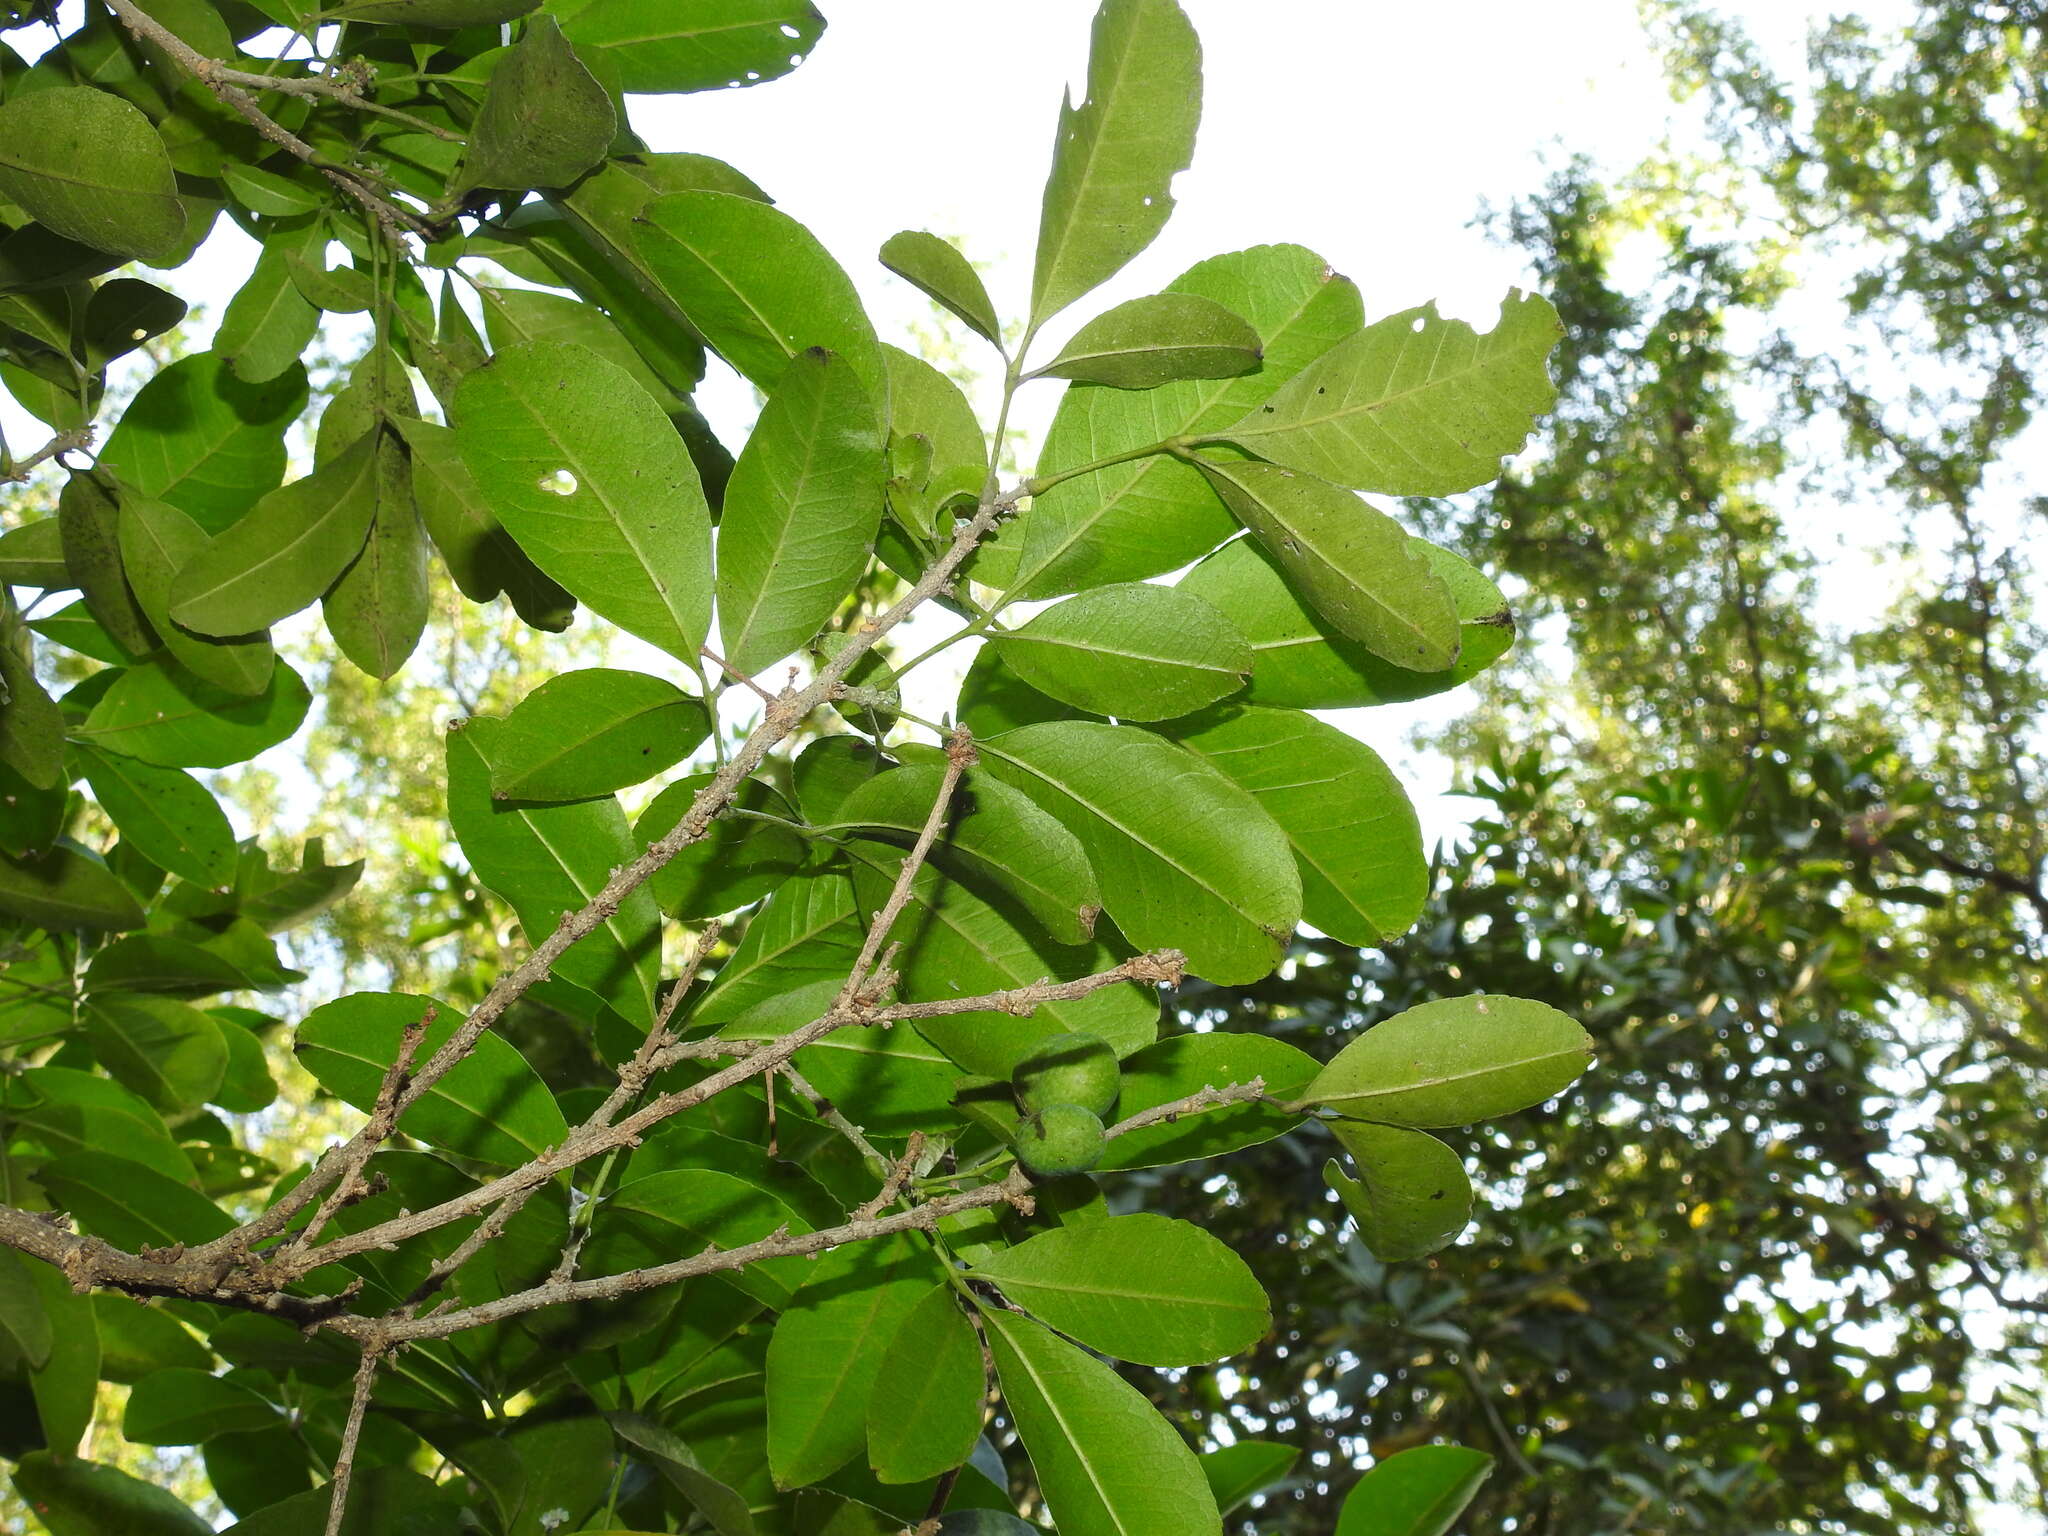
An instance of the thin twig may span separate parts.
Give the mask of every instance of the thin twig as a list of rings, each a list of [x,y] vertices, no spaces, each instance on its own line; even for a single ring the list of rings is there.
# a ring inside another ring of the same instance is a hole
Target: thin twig
[[[612,1300],[703,1275],[728,1273],[775,1258],[799,1257],[908,1230],[932,1231],[946,1217],[1005,1203],[1029,1210],[1031,1199],[1026,1176],[1015,1170],[1001,1181],[973,1190],[924,1202],[902,1210],[805,1233],[780,1230],[755,1242],[729,1249],[711,1248],[692,1256],[630,1272],[582,1280],[554,1281],[466,1308],[395,1321],[347,1317],[332,1320],[330,1328],[386,1347],[440,1337],[503,1321],[544,1308],[582,1302]]]
[[[363,1350],[356,1370],[350,1405],[333,1471],[325,1536],[339,1536],[343,1526],[355,1456],[381,1353],[378,1349],[366,1346]]]
[[[310,1245],[334,1214],[370,1194],[370,1185],[363,1177],[363,1170],[378,1149],[395,1133],[403,1107],[401,1100],[413,1061],[439,1011],[437,1005],[429,1001],[419,1018],[409,1022],[402,1031],[399,1047],[380,1084],[364,1133],[351,1141],[341,1177],[302,1231],[294,1235],[292,1242],[297,1248]]]
[[[524,961],[497,979],[487,996],[431,1058],[413,1074],[408,1098],[417,1099],[470,1052],[476,1040],[532,987],[548,976],[564,951],[612,917],[627,897],[685,847],[703,838],[712,820],[772,750],[829,697],[830,691],[864,653],[936,592],[1014,502],[1006,497],[991,503],[959,527],[950,548],[892,608],[856,633],[805,688],[781,693],[734,756],[697,795],[690,809],[674,828],[617,871],[583,908],[563,915],[555,930],[533,947]],[[224,1274],[247,1257],[253,1246],[284,1230],[299,1212],[342,1174],[344,1149],[333,1149],[319,1160],[303,1181],[250,1222],[193,1252],[198,1259],[219,1266]]]
[[[773,704],[776,696],[761,684],[752,676],[741,671],[707,646],[700,646],[700,654],[720,668],[726,675],[748,688],[764,701]]]
[[[776,1071],[793,1091],[804,1100],[811,1113],[838,1133],[852,1145],[873,1173],[886,1175],[890,1167],[889,1159],[868,1140],[862,1127],[855,1125],[790,1062],[783,1062]]]
[[[905,1151],[889,1169],[880,1190],[851,1214],[856,1221],[871,1218],[896,1201],[912,1176],[925,1151],[925,1137],[922,1131],[913,1131],[908,1138]]]
[[[432,241],[437,235],[435,227],[374,191],[360,170],[336,165],[273,118],[233,78],[244,74],[200,53],[142,9],[132,0],[105,1],[138,40],[154,45],[258,129],[262,136],[315,168],[363,206],[383,228],[394,235],[406,230]],[[271,77],[257,77],[269,82],[262,89],[276,89]]]
[[[1247,1082],[1219,1088],[1206,1087],[1188,1096],[1140,1111],[1109,1127],[1104,1135],[1112,1139],[1159,1123],[1173,1121],[1185,1115],[1230,1105],[1251,1102],[1269,1102],[1263,1077],[1255,1077]]]
[[[702,962],[722,931],[722,924],[714,919],[692,942],[682,972],[673,985],[653,1028],[628,1064],[620,1069],[618,1086],[583,1123],[582,1130],[608,1126],[621,1108],[640,1092],[648,1078],[658,1069],[663,1051],[674,1044],[670,1025],[682,999],[692,986]],[[406,1298],[401,1308],[409,1314],[446,1284],[476,1253],[498,1237],[541,1185],[535,1185],[502,1201],[468,1237],[433,1267]]]
[[[946,766],[931,809],[917,839],[903,861],[889,895],[870,924],[863,946],[835,1005],[844,1008],[870,983],[877,953],[907,903],[916,876],[948,818],[954,794],[966,769],[976,761],[976,753],[965,725],[956,727],[946,749]]]
[[[89,425],[57,433],[40,447],[22,458],[12,461],[7,473],[0,475],[0,483],[22,483],[30,479],[30,472],[44,462],[67,452],[81,450],[90,446],[94,437],[94,429]]]

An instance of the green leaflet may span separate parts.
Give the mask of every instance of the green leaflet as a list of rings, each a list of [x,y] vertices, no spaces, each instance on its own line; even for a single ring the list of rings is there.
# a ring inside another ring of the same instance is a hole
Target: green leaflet
[[[759,83],[788,73],[816,44],[827,23],[809,0],[699,0],[685,7],[666,0],[556,0],[551,8],[561,19],[564,32],[580,51],[594,52],[617,70],[622,87],[629,92],[692,92]]]
[[[809,1277],[778,1319],[767,1353],[767,1451],[777,1487],[802,1487],[826,1477],[857,1455],[865,1441],[869,1400],[885,1352],[896,1331],[928,1293],[936,1274],[931,1254],[906,1233],[830,1249],[809,1267]]]
[[[889,270],[904,278],[992,343],[1001,346],[1001,326],[980,275],[965,256],[950,243],[926,231],[903,231],[891,237],[880,249],[879,261]]]
[[[675,390],[648,365],[610,316],[594,306],[564,295],[534,289],[485,287],[477,291],[491,345],[498,351],[530,340],[581,345],[625,369],[668,412],[681,404]]]
[[[754,1526],[746,1497],[705,1470],[697,1455],[686,1442],[654,1422],[635,1414],[614,1412],[606,1416],[613,1430],[639,1453],[708,1520],[718,1536],[754,1536]]]
[[[318,600],[361,552],[378,507],[378,432],[359,437],[345,452],[300,479],[269,493],[247,514],[217,536],[182,567],[170,587],[170,616],[175,623],[208,636],[239,636],[258,631]]]
[[[497,1165],[516,1166],[560,1142],[568,1132],[562,1113],[538,1076],[509,1042],[488,1030],[478,1037],[473,1052],[436,1081],[402,1117],[401,1130],[441,1149]],[[398,1051],[405,1027],[434,1012],[413,1062],[422,1066],[464,1021],[462,1011],[426,998],[399,994],[355,993],[316,1008],[299,1024],[293,1050],[299,1061],[330,1092],[358,1109],[369,1110]]]
[[[1398,779],[1369,747],[1334,727],[1299,712],[1225,706],[1161,729],[1250,792],[1283,830],[1293,848],[1302,883],[1304,920],[1344,943],[1371,947],[1403,933],[1420,917],[1430,880],[1418,819]]]
[[[1241,1258],[1216,1238],[1191,1223],[1142,1212],[1061,1226],[981,1258],[974,1273],[995,1283],[1010,1300],[1086,1346],[1116,1358],[1162,1367],[1200,1364],[1244,1351],[1264,1334],[1271,1322],[1268,1298]]]
[[[87,1150],[67,1154],[41,1166],[35,1175],[57,1208],[71,1212],[81,1229],[131,1252],[141,1247],[207,1242],[233,1229],[234,1220],[199,1191],[138,1163],[103,1151]]]
[[[379,23],[451,29],[507,22],[534,10],[540,0],[349,0],[337,10],[340,16]],[[302,0],[286,0],[297,5]]]
[[[1458,659],[1459,623],[1449,586],[1432,570],[1421,545],[1388,516],[1331,483],[1283,467],[1255,462],[1219,462],[1197,457],[1196,462],[1227,505],[1276,559],[1324,620],[1383,659],[1418,672],[1443,671]]]
[[[1064,946],[1051,943],[1027,914],[991,891],[990,900],[929,866],[915,876],[908,905],[892,936],[904,945],[897,959],[901,995],[908,1001],[944,1000],[1025,986],[1044,978],[1070,979],[1111,969],[1123,955],[1098,938],[1086,945]],[[1156,1039],[1159,1009],[1156,994],[1136,983],[1120,983],[1075,1000],[1044,1004],[1029,1016],[973,1011],[919,1020],[918,1031],[967,1071],[1002,1078],[1045,1037],[1082,1030],[1105,1038],[1123,1056]],[[865,910],[875,910],[900,867],[900,856],[867,854],[858,844],[850,848]]]
[[[1079,108],[1063,99],[1052,164],[1043,197],[1031,303],[1032,329],[1115,274],[1151,242],[1172,212],[1172,177],[1191,163],[1201,101],[1201,46],[1190,23],[1174,0],[1104,0],[1093,23],[1086,94]]]
[[[1126,583],[1092,589],[1049,607],[1018,628],[997,634],[990,642],[1003,663],[1037,691],[1090,713],[1144,722],[1186,715],[1242,689],[1254,663],[1250,645],[1233,624],[1206,601],[1175,589],[1141,583]]]
[[[186,218],[165,146],[147,117],[133,105],[112,94],[84,86],[63,86],[18,94],[0,105],[0,193],[53,232],[125,258],[167,258],[177,251],[185,238]]]
[[[136,655],[117,642],[93,616],[82,599],[44,616],[29,620],[26,628],[58,644],[112,666],[127,666],[137,660]]]
[[[1386,1019],[1343,1048],[1302,1094],[1302,1103],[1328,1106],[1344,1116],[1418,1127],[1465,1125],[1539,1104],[1559,1092],[1584,1072],[1592,1053],[1591,1039],[1580,1025],[1556,1009],[1536,1001],[1490,994],[1428,1001]]]
[[[89,361],[97,367],[122,356],[176,326],[188,313],[184,299],[151,283],[133,278],[112,278],[96,287],[86,307],[82,331]]]
[[[897,348],[883,346],[889,379],[891,466],[887,497],[899,523],[913,533],[928,536],[950,532],[950,519],[943,516],[947,508],[979,500],[987,475],[988,446],[976,416],[957,384],[933,366]],[[906,474],[906,445],[920,472]]]
[[[810,843],[791,827],[760,818],[764,815],[793,819],[792,809],[772,787],[752,777],[741,785],[732,802],[734,812],[714,819],[703,838],[684,847],[650,879],[649,886],[665,913],[688,920],[708,918],[756,902],[795,880],[809,856]],[[643,849],[673,829],[687,815],[697,796],[716,776],[706,771],[670,784],[641,812],[634,825],[635,842]]]
[[[1008,666],[1004,665],[994,645],[980,646],[962,681],[954,717],[969,728],[978,742],[1023,725],[1073,719],[1074,712],[1024,683]]]
[[[227,1048],[218,1023],[201,1011],[166,997],[143,994],[103,993],[95,996],[84,1012],[83,1024],[99,1061],[114,1078],[164,1114],[176,1116],[196,1108],[218,1091],[227,1065]]]
[[[34,1261],[9,1248],[0,1258],[0,1328],[32,1371],[40,1371],[49,1363],[54,1342],[50,1311],[44,1305],[28,1265]]]
[[[1146,1046],[1123,1062],[1117,1116],[1123,1119],[1211,1088],[1221,1088],[1262,1079],[1268,1096],[1283,1101],[1299,1095],[1320,1069],[1314,1058],[1292,1046],[1264,1035],[1218,1031],[1177,1035]],[[1099,1170],[1106,1171],[1163,1166],[1219,1155],[1275,1139],[1298,1125],[1301,1117],[1260,1102],[1227,1106],[1130,1131],[1110,1141]]]
[[[278,1085],[272,1076],[262,1044],[249,1021],[262,1018],[248,1009],[214,1008],[206,1011],[220,1029],[227,1052],[227,1062],[220,1087],[214,1091],[211,1102],[232,1113],[251,1114],[266,1108],[278,1098]]]
[[[207,549],[208,535],[192,518],[169,503],[122,488],[118,532],[125,573],[136,600],[176,661],[194,676],[228,692],[245,696],[261,693],[269,682],[275,658],[267,632],[227,639],[197,635],[170,620],[170,601],[177,573]]]
[[[78,749],[79,764],[95,796],[124,839],[153,862],[188,881],[217,887],[233,880],[238,850],[233,830],[212,794],[188,774],[81,745]]]
[[[1362,303],[1356,286],[1332,271],[1320,256],[1298,245],[1271,245],[1227,254],[1198,263],[1165,290],[1208,298],[1250,321],[1265,343],[1260,369],[1232,379],[1180,381],[1142,392],[1078,384],[1065,390],[1035,467],[1041,477],[1174,438],[1224,427],[1268,397],[1282,381],[1360,325]],[[1155,576],[1187,564],[1230,535],[1234,522],[1199,473],[1177,459],[1156,454],[1062,481],[1041,494],[977,553],[970,568],[975,580],[1021,597],[1043,598],[1107,583]]]
[[[1256,1494],[1285,1478],[1303,1452],[1298,1447],[1272,1442],[1244,1440],[1200,1456],[1201,1466],[1221,1512],[1227,1516]]]
[[[604,887],[613,869],[629,861],[637,851],[618,802],[609,796],[559,805],[499,802],[491,794],[492,752],[505,722],[475,718],[447,737],[448,809],[450,823],[476,876],[512,904],[531,943],[546,938],[564,913],[581,909]],[[660,958],[660,915],[645,886],[627,895],[598,929],[570,947],[553,967],[556,975],[597,995],[642,1029],[651,1025]]]
[[[763,202],[724,192],[687,190],[655,198],[631,229],[633,244],[659,289],[723,358],[766,392],[777,388],[791,358],[807,347],[821,347],[843,356],[878,409],[887,399],[886,373],[880,347],[850,279],[805,226]]]
[[[591,1261],[594,1273],[621,1272],[690,1256],[710,1245],[729,1250],[766,1238],[782,1227],[799,1234],[812,1228],[783,1198],[754,1181],[714,1169],[684,1168],[648,1174],[623,1182],[602,1208],[593,1229]],[[728,1281],[767,1306],[784,1309],[818,1267],[801,1257],[775,1259],[751,1265],[726,1277]]]
[[[986,773],[969,771],[956,793],[940,838],[933,844],[932,857],[958,874],[979,878],[1006,892],[1033,915],[1057,944],[1079,945],[1088,941],[1102,900],[1081,842],[1024,794]],[[840,804],[832,816],[835,822],[894,833],[889,840],[907,845],[919,835],[936,801],[945,771],[935,765],[905,765],[862,782]]]
[[[795,1065],[827,1099],[875,1137],[902,1137],[914,1130],[937,1132],[956,1128],[959,1118],[951,1103],[961,1075],[959,1067],[917,1029],[906,1023],[871,1028],[838,1031],[796,1053]],[[741,1032],[730,1028],[723,1033],[737,1037]]]
[[[702,701],[660,678],[637,672],[595,668],[558,675],[534,690],[513,709],[492,737],[492,795],[497,799],[561,801],[601,796],[653,776],[680,760],[707,738],[711,726]]]
[[[739,458],[728,484],[718,536],[718,605],[725,660],[742,673],[756,674],[808,643],[828,623],[866,565],[880,519],[883,469],[875,409],[850,361],[813,347],[790,360]]]
[[[234,377],[225,358],[210,352],[184,357],[158,370],[138,392],[107,439],[97,465],[116,474],[123,485],[166,502],[187,514],[208,533],[219,533],[281,482],[286,468],[285,432],[304,410],[308,391],[303,367],[288,368],[274,379],[253,384]]]
[[[618,127],[611,96],[582,63],[554,16],[544,14],[528,22],[492,73],[470,132],[464,165],[449,190],[452,197],[478,187],[517,189],[566,186],[602,159]]]
[[[9,584],[56,590],[78,585],[66,564],[59,522],[54,516],[20,524],[0,536],[0,579]]]
[[[294,232],[267,239],[251,273],[224,311],[212,346],[228,363],[236,377],[254,384],[274,379],[297,363],[319,330],[322,312],[298,290],[288,258],[300,237]]]
[[[477,485],[519,545],[543,572],[601,616],[692,665],[709,628],[711,600],[709,515],[697,473],[672,425],[629,374],[582,348],[559,343],[531,343],[508,348],[465,378],[457,393],[456,438]]]
[[[1105,907],[1131,942],[1141,948],[1179,948],[1196,974],[1225,985],[1256,980],[1276,966],[1300,916],[1300,883],[1285,836],[1253,797],[1202,761],[1134,728],[1077,722],[1024,726],[980,747],[988,770],[1025,792],[1078,836],[1096,871]]]
[[[57,518],[66,569],[81,588],[86,605],[104,630],[132,659],[156,650],[159,639],[126,578],[119,538],[119,506],[100,481],[88,474],[72,473],[60,494]]]
[[[211,1536],[213,1527],[168,1491],[111,1466],[70,1456],[40,1449],[22,1456],[12,1471],[15,1490],[38,1514],[53,1536]]]
[[[1369,1122],[1336,1120],[1329,1127],[1350,1154],[1358,1170],[1358,1178],[1347,1177],[1334,1159],[1326,1165],[1325,1180],[1339,1195],[1358,1225],[1359,1238],[1383,1264],[1422,1257],[1454,1242],[1470,1220],[1474,1195],[1461,1158],[1440,1140],[1421,1131]]]
[[[807,1021],[829,1004],[858,954],[864,933],[857,918],[853,885],[842,869],[828,869],[783,881],[749,923],[737,947],[713,980],[712,989],[691,1015],[696,1024],[734,1026],[756,1035],[774,1035]]]
[[[1347,1496],[1334,1536],[1446,1536],[1491,1471],[1494,1458],[1480,1451],[1452,1445],[1416,1446],[1377,1463]]]
[[[100,862],[75,845],[63,840],[33,860],[0,856],[0,911],[50,929],[126,930],[143,926],[144,913],[125,885]]]
[[[1459,686],[1492,664],[1514,643],[1514,619],[1499,588],[1456,554],[1423,540],[1412,541],[1450,589],[1459,625],[1457,662],[1442,671],[1414,671],[1382,659],[1367,647],[1336,632],[1288,581],[1275,557],[1256,540],[1247,538],[1228,543],[1183,577],[1178,585],[1207,599],[1236,623],[1250,641],[1255,658],[1247,703],[1309,709],[1366,706],[1421,698]]]
[[[233,200],[251,212],[281,218],[317,212],[326,206],[324,197],[309,184],[255,165],[231,163],[223,168],[221,179]]]
[[[504,591],[523,619],[536,627],[558,631],[566,626],[576,601],[538,569],[499,522],[462,457],[456,434],[449,428],[422,421],[406,421],[402,427],[410,453],[411,487],[419,517],[459,589],[472,601],[485,602]]]
[[[408,457],[393,431],[381,430],[364,439],[375,443],[374,516],[362,549],[323,597],[323,617],[339,651],[360,669],[380,681],[394,676],[419,643],[428,615],[427,539],[412,497]]]
[[[0,702],[0,761],[35,788],[60,791],[63,784],[65,724],[58,707],[37,681],[25,635],[18,642],[11,602],[0,609],[8,622],[0,623],[0,687],[4,687],[4,702]]]
[[[153,1445],[194,1445],[220,1434],[261,1429],[280,1423],[281,1411],[245,1385],[197,1369],[181,1368],[158,1371],[138,1382],[132,1390],[122,1418],[121,1433],[131,1443]]]
[[[1033,1322],[1012,1312],[987,1308],[983,1317],[1001,1388],[1051,1513],[1063,1536],[1216,1536],[1221,1519],[1195,1454],[1143,1396],[1107,1366]]]
[[[191,1160],[171,1137],[162,1120],[144,1100],[106,1077],[65,1067],[45,1066],[27,1069],[6,1086],[1,1100],[10,1120],[31,1143],[56,1155],[95,1149],[110,1152],[189,1188],[195,1179]]]
[[[1481,335],[1463,322],[1439,318],[1432,305],[1387,316],[1336,345],[1243,419],[1214,434],[1271,461],[1353,489],[1398,495],[1439,496],[1466,490],[1496,478],[1504,456],[1520,451],[1538,416],[1550,409],[1556,395],[1544,362],[1562,331],[1555,309],[1543,297],[1510,291],[1495,330]]]
[[[73,734],[89,743],[168,767],[225,767],[246,760],[293,735],[305,718],[311,699],[302,678],[285,663],[277,662],[263,691],[253,696],[237,695],[194,676],[174,664],[159,659],[120,672]]]
[[[101,1372],[104,1379],[132,1385],[153,1372],[176,1369],[203,1369],[212,1361],[211,1353],[164,1309],[136,1305],[127,1299],[103,1293],[91,1298],[101,1347]]]
[[[867,1439],[870,1464],[884,1483],[912,1483],[939,1476],[967,1462],[981,1428],[987,1383],[980,1341],[951,1285],[943,1282],[929,1290],[904,1317],[877,1366],[867,1407]]]
[[[373,1465],[360,1468],[351,1483],[348,1507],[337,1536],[438,1536],[460,1529],[464,1500],[453,1487],[437,1484],[402,1466]],[[266,1502],[224,1536],[300,1536],[309,1530],[323,1530],[332,1502],[330,1487],[320,1486]],[[222,1479],[217,1468],[228,1463],[223,1448],[264,1446],[268,1436],[240,1441],[223,1439],[212,1442],[206,1447],[206,1465],[217,1486]],[[268,1450],[271,1457],[288,1456],[297,1439],[287,1433],[283,1446]],[[180,1531],[136,1532],[134,1536],[183,1536]],[[386,4],[431,4],[434,0],[382,0]],[[305,1473],[296,1473],[292,1485],[303,1484]]]
[[[1052,361],[1035,370],[1036,374],[1127,389],[1151,389],[1179,379],[1219,379],[1245,374],[1259,366],[1263,347],[1258,333],[1249,323],[1220,304],[1195,294],[1163,293],[1120,304],[1085,324]]]

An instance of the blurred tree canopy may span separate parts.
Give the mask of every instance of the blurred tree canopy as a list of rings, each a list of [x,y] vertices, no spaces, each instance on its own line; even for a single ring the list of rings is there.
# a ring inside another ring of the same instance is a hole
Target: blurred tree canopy
[[[1417,506],[1432,534],[1526,584],[1522,646],[1476,686],[1483,712],[1458,730],[1484,812],[1442,864],[1431,916],[1385,953],[1305,944],[1292,971],[1253,987],[1186,996],[1188,1023],[1257,1024],[1304,1045],[1477,976],[1586,1019],[1604,1059],[1543,1122],[1541,1151],[1480,1135],[1463,1146],[1490,1198],[1467,1241],[1424,1262],[1381,1266],[1316,1193],[1322,1156],[1297,1140],[1167,1189],[1257,1263],[1286,1323],[1257,1356],[1213,1373],[1207,1431],[1318,1443],[1329,1467],[1438,1435],[1497,1451],[1504,1465],[1475,1508],[1471,1529],[1548,1533],[1976,1530],[1987,1507],[2048,1509],[2041,1435],[2048,1034],[2040,560],[2045,502],[2025,474],[2044,346],[2044,26],[2038,7],[1950,0],[1921,6],[1902,37],[1847,18],[1814,36],[1805,72],[1779,77],[1738,27],[1703,8],[1662,3],[1649,12],[1676,89],[1705,105],[1712,150],[1665,149],[1614,181],[1574,162],[1492,224],[1528,254],[1569,328],[1557,365],[1565,395],[1535,462],[1482,496]],[[1323,1532],[1333,1507],[1312,1477],[1245,1528]]]

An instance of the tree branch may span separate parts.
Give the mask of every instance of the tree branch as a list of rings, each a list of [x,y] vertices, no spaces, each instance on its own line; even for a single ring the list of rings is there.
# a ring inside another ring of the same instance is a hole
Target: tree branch
[[[1174,1121],[1184,1115],[1235,1104],[1251,1102],[1269,1102],[1263,1077],[1256,1077],[1245,1083],[1228,1085],[1222,1088],[1206,1087],[1188,1096],[1140,1111],[1116,1123],[1105,1131],[1106,1138],[1112,1139],[1155,1124]]]
[[[1013,1170],[1003,1181],[959,1194],[941,1197],[887,1215],[850,1220],[838,1226],[805,1233],[780,1232],[731,1250],[711,1248],[687,1258],[622,1274],[582,1280],[553,1280],[521,1292],[469,1307],[399,1321],[337,1317],[328,1326],[381,1348],[446,1336],[550,1307],[580,1302],[612,1300],[702,1275],[728,1273],[765,1260],[803,1256],[909,1229],[931,1231],[947,1216],[1000,1204],[1030,1208],[1029,1182],[1021,1171]]]
[[[545,978],[564,951],[613,916],[626,897],[687,846],[703,838],[712,820],[771,751],[830,696],[831,690],[874,644],[942,587],[979,541],[1014,504],[1015,493],[992,501],[959,527],[948,550],[892,608],[856,633],[803,690],[785,689],[768,709],[761,724],[697,797],[678,824],[633,860],[617,869],[597,895],[579,911],[564,914],[555,930],[533,948],[521,964],[499,978],[485,998],[434,1055],[413,1074],[401,1112],[469,1054],[476,1040],[533,986]],[[339,1179],[362,1131],[351,1142],[324,1155],[300,1184],[251,1222],[197,1251],[227,1271],[247,1259],[255,1245],[285,1230],[297,1213]]]
[[[249,121],[263,137],[312,166],[356,200],[385,229],[394,235],[406,230],[430,241],[439,233],[433,226],[375,191],[358,171],[335,165],[311,145],[274,120],[242,87],[242,83],[261,80],[261,89],[284,89],[273,77],[249,75],[199,53],[175,33],[140,8],[135,0],[104,0],[138,41],[154,46],[207,87],[220,100]]]
[[[380,1352],[371,1348],[364,1348],[355,1375],[350,1404],[331,1480],[329,1509],[324,1536],[340,1536],[344,1520],[353,1467],[363,1422],[374,1383]]]

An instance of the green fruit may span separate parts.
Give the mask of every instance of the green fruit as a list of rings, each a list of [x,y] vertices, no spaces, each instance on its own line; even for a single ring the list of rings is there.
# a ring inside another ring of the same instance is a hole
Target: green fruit
[[[1020,1162],[1032,1173],[1049,1177],[1087,1172],[1099,1163],[1107,1146],[1104,1126],[1097,1113],[1072,1103],[1053,1103],[1028,1116],[1021,1122],[1014,1144]]]
[[[1020,1105],[1027,1111],[1038,1111],[1052,1105],[1080,1106],[1096,1116],[1106,1116],[1117,1099],[1119,1088],[1119,1064],[1113,1048],[1099,1036],[1084,1032],[1070,1032],[1046,1039],[1013,1069],[1012,1082]]]

